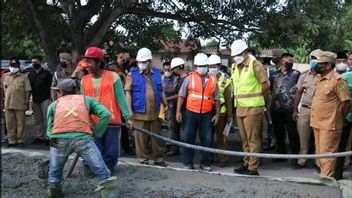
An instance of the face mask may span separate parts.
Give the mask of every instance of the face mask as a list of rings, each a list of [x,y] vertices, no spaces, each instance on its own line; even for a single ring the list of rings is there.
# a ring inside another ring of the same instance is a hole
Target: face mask
[[[138,63],[138,66],[141,71],[143,71],[147,68],[147,64],[145,63]]]
[[[285,64],[287,69],[291,69],[293,67],[293,63],[287,63]]]
[[[313,68],[317,65],[317,62],[313,59],[312,58],[309,62],[310,67]]]
[[[10,65],[9,69],[11,73],[16,73],[20,70],[19,69],[18,67],[11,67]]]
[[[244,57],[240,55],[241,56],[235,56],[234,59],[235,63],[236,61],[236,64],[240,64],[244,61]]]
[[[129,61],[127,60],[125,60],[122,65],[123,67],[127,67],[129,65]]]
[[[314,70],[316,74],[322,74],[324,70],[321,66],[320,68],[318,64],[312,69]]]
[[[347,71],[348,67],[348,65],[344,63],[340,63],[336,65],[336,70],[339,71],[343,72]]]
[[[31,65],[34,67],[32,68],[36,69],[39,69],[40,68],[40,64],[36,63]]]
[[[172,75],[172,73],[167,71],[164,73],[166,77],[171,77]]]
[[[66,62],[61,62],[59,63],[62,68],[66,68],[67,65]]]
[[[218,68],[209,68],[209,74],[212,74],[217,75],[219,72]]]
[[[208,68],[206,67],[197,67],[197,71],[200,75],[204,75],[208,72]]]

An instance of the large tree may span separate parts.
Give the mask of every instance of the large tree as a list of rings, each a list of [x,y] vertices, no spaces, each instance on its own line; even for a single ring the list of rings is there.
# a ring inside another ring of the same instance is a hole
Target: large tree
[[[111,44],[115,45],[120,44],[130,47],[138,48],[144,45],[155,49],[161,46],[161,41],[172,42],[179,42],[181,31],[190,39],[201,37],[205,39],[215,37],[229,42],[246,32],[253,32],[257,31],[262,18],[277,5],[276,1],[218,1],[214,0],[206,1],[188,1],[184,0],[176,1],[118,0],[89,0],[85,1],[73,0],[3,0],[4,4],[9,4],[22,19],[16,19],[26,24],[23,28],[32,35],[34,41],[40,40],[40,44],[45,53],[49,66],[53,68],[57,60],[57,53],[66,48],[73,51],[74,56],[82,54],[87,47],[91,45],[112,47]],[[175,22],[178,30],[173,30]],[[15,21],[8,17],[9,21],[4,22]]]

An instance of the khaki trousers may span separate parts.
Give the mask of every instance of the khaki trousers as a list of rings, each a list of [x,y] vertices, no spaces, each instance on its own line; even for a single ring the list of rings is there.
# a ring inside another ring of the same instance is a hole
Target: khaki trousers
[[[333,153],[337,152],[341,136],[341,131],[342,129],[338,131],[322,130],[320,129],[314,128],[314,132],[316,149],[316,153],[319,154],[326,154]],[[335,172],[336,158],[319,158],[318,161],[322,176],[326,176],[333,177]]]
[[[48,99],[40,103],[38,103],[32,102],[33,115],[36,123],[39,128],[37,132],[37,138],[42,139],[47,139],[47,112],[48,108],[51,103],[50,99]]]
[[[24,143],[25,135],[24,131],[25,121],[25,111],[23,110],[16,110],[6,109],[5,113],[6,125],[8,133],[8,140],[9,144]]]
[[[311,137],[313,133],[313,129],[310,126],[310,109],[308,108],[302,107],[301,106],[300,111],[297,121],[297,130],[299,135],[300,145],[300,154],[308,154],[310,143]],[[298,164],[302,165],[306,165],[306,159],[299,159],[298,162]]]
[[[223,133],[227,123],[227,116],[225,115],[221,115],[218,124],[214,127],[215,143],[216,148],[224,150],[227,150],[227,146],[228,147],[226,134]],[[230,158],[226,155],[216,155],[216,160],[220,162],[225,162]]]
[[[243,151],[244,152],[255,153],[257,153],[261,152],[262,148],[262,131],[264,114],[258,114],[256,115],[251,115],[243,117],[239,117],[237,115],[236,118],[242,143]],[[253,171],[257,171],[257,169],[259,165],[259,158],[255,157],[244,157],[243,159],[244,163],[243,165],[249,168],[248,169],[248,170]]]
[[[135,138],[136,154],[137,158],[140,163],[146,162],[150,161],[149,160],[147,149],[148,143],[147,144],[148,139],[148,135],[145,134],[141,132],[135,131]],[[133,126],[145,129],[153,132],[159,134],[161,133],[161,124],[159,120],[157,120],[159,119],[151,121],[133,120]],[[151,138],[152,153],[154,161],[154,162],[158,163],[163,161],[164,160],[163,151],[163,142],[154,138]]]

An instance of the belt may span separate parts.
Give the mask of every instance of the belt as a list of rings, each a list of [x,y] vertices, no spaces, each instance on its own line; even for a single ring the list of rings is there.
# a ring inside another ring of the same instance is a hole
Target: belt
[[[306,105],[302,104],[301,106],[305,108],[311,109],[311,106]]]

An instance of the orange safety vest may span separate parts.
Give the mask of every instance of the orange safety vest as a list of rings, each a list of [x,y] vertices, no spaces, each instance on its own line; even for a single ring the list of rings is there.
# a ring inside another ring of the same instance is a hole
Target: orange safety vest
[[[105,106],[112,114],[110,118],[110,123],[122,122],[121,121],[121,116],[119,107],[116,100],[114,89],[114,72],[105,70],[103,70],[101,82],[99,90],[99,93],[98,102]],[[83,90],[83,94],[86,96],[89,96],[93,98],[97,98],[96,97],[93,84],[92,75],[93,74],[89,74],[84,76],[83,77],[81,82]],[[94,124],[98,123],[98,118],[94,115],[91,116],[91,117]]]
[[[87,133],[91,135],[93,134],[92,130],[91,130],[89,121],[90,121],[89,113],[86,106],[84,96],[80,95],[67,95],[59,98],[56,105],[54,117],[54,125],[52,131],[53,134],[60,134],[70,132],[76,132]]]
[[[213,107],[213,102],[214,100],[213,95],[216,88],[217,83],[217,79],[215,75],[211,74],[208,74],[208,81],[206,82],[205,89],[203,89],[203,85],[201,76],[196,72],[191,72],[189,75],[189,83],[187,93],[187,97],[186,108],[190,111],[197,113],[207,113],[211,111]]]

